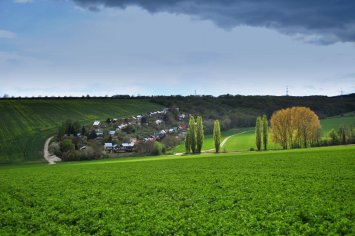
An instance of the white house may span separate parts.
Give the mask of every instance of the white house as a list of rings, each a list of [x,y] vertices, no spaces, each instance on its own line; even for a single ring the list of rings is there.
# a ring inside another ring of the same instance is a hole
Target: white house
[[[104,146],[105,150],[108,151],[112,151],[113,147],[113,144],[111,143],[105,143]]]
[[[97,129],[95,130],[97,137],[102,137],[104,135],[102,130],[101,129]]]
[[[110,131],[108,132],[110,136],[114,136],[116,132],[117,131]]]
[[[121,145],[121,149],[125,151],[132,151],[135,145],[132,141],[131,143],[122,143]]]
[[[93,126],[98,126],[102,123],[100,121],[94,121]]]
[[[158,125],[162,124],[164,122],[161,120],[157,120],[154,122]]]

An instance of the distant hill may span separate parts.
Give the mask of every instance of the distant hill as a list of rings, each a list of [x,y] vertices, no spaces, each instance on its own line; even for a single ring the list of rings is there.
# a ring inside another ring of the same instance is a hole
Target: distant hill
[[[125,117],[155,110],[161,109],[160,105],[152,103],[146,100],[136,99],[135,100],[129,99],[0,99],[0,162],[26,161],[37,160],[42,157],[42,149],[46,138],[55,133],[60,123],[68,119],[81,121],[83,124],[91,122],[97,119],[101,120],[105,120],[109,117]]]
[[[305,106],[310,108],[316,112],[318,116],[322,119],[350,112],[355,111],[355,94],[351,94],[349,95],[337,96],[333,97],[321,96],[307,96],[303,97],[285,96],[259,96],[223,95],[218,97],[206,96],[189,96],[185,97],[179,96],[171,96],[169,97],[163,96],[151,98],[151,101],[159,104],[163,106],[171,107],[174,106],[178,107],[182,110],[190,113],[203,115],[205,120],[208,119],[220,119],[221,121],[222,129],[226,130],[231,128],[240,127],[250,127],[255,125],[255,119],[257,115],[266,114],[269,118],[274,111],[293,106]]]

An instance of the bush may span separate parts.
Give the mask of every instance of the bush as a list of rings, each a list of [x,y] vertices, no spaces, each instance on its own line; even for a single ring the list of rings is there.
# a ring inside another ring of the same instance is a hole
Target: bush
[[[79,161],[81,155],[79,151],[71,150],[70,151],[64,152],[62,155],[62,160],[65,161]]]
[[[157,156],[163,154],[165,154],[166,148],[165,150],[165,146],[159,142],[154,142],[153,149],[151,153],[152,155]]]
[[[75,150],[75,146],[72,141],[71,139],[67,139],[63,140],[63,141],[60,146],[60,149],[62,153],[68,152],[74,150]]]
[[[134,150],[135,152],[143,154],[145,153],[149,153],[149,154],[153,152],[154,146],[155,141],[148,141],[146,142],[142,141],[138,141],[140,142],[136,143]]]

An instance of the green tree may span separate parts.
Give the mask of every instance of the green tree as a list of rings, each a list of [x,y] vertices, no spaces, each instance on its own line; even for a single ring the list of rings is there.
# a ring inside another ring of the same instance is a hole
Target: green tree
[[[71,139],[65,139],[61,144],[61,150],[63,153],[66,152],[70,151],[75,150],[75,146],[72,141]]]
[[[258,116],[256,120],[256,126],[255,130],[256,134],[256,146],[258,151],[262,150],[261,149],[262,143],[262,120],[260,116]]]
[[[340,143],[340,139],[338,133],[333,129],[329,131],[328,136],[329,136],[331,140],[331,144],[334,145],[336,145]]]
[[[191,147],[190,140],[190,136],[189,138],[190,132],[188,128],[187,130],[185,140],[185,151],[186,153],[190,153]]]
[[[264,116],[263,114],[262,119],[262,126],[263,146],[264,150],[265,150],[269,149],[267,148],[268,144],[268,120],[265,114]]]
[[[81,132],[81,125],[79,121],[74,121],[76,122],[73,122],[72,126],[73,132],[71,133],[75,136],[79,133]]]
[[[221,135],[220,124],[219,120],[215,120],[214,123],[213,136],[215,149],[217,154],[218,152],[219,154],[221,142]]]
[[[86,134],[86,130],[85,126],[82,126],[81,133],[81,135],[85,136]]]
[[[193,116],[191,116],[189,122],[189,130],[190,148],[193,154],[194,153],[196,152],[196,127],[195,120]]]
[[[203,123],[202,116],[198,116],[197,119],[197,124],[196,129],[197,129],[196,133],[197,145],[197,153],[201,153],[202,148],[204,140],[204,128]]]

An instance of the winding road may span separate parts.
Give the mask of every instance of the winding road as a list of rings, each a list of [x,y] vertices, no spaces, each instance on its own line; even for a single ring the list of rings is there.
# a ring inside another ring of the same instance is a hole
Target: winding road
[[[49,138],[48,138],[45,143],[43,153],[44,157],[48,162],[50,164],[57,164],[55,163],[62,160],[58,157],[54,155],[51,155],[49,152],[49,146],[50,142],[53,138],[53,136]]]
[[[223,139],[223,140],[220,146],[221,148],[226,144],[229,139],[235,136],[250,132],[254,131],[252,130],[249,130],[245,131],[235,134],[229,136]],[[216,149],[211,149],[203,151],[204,152],[211,152],[215,150]],[[185,154],[184,153],[175,153],[176,156],[180,156]]]

